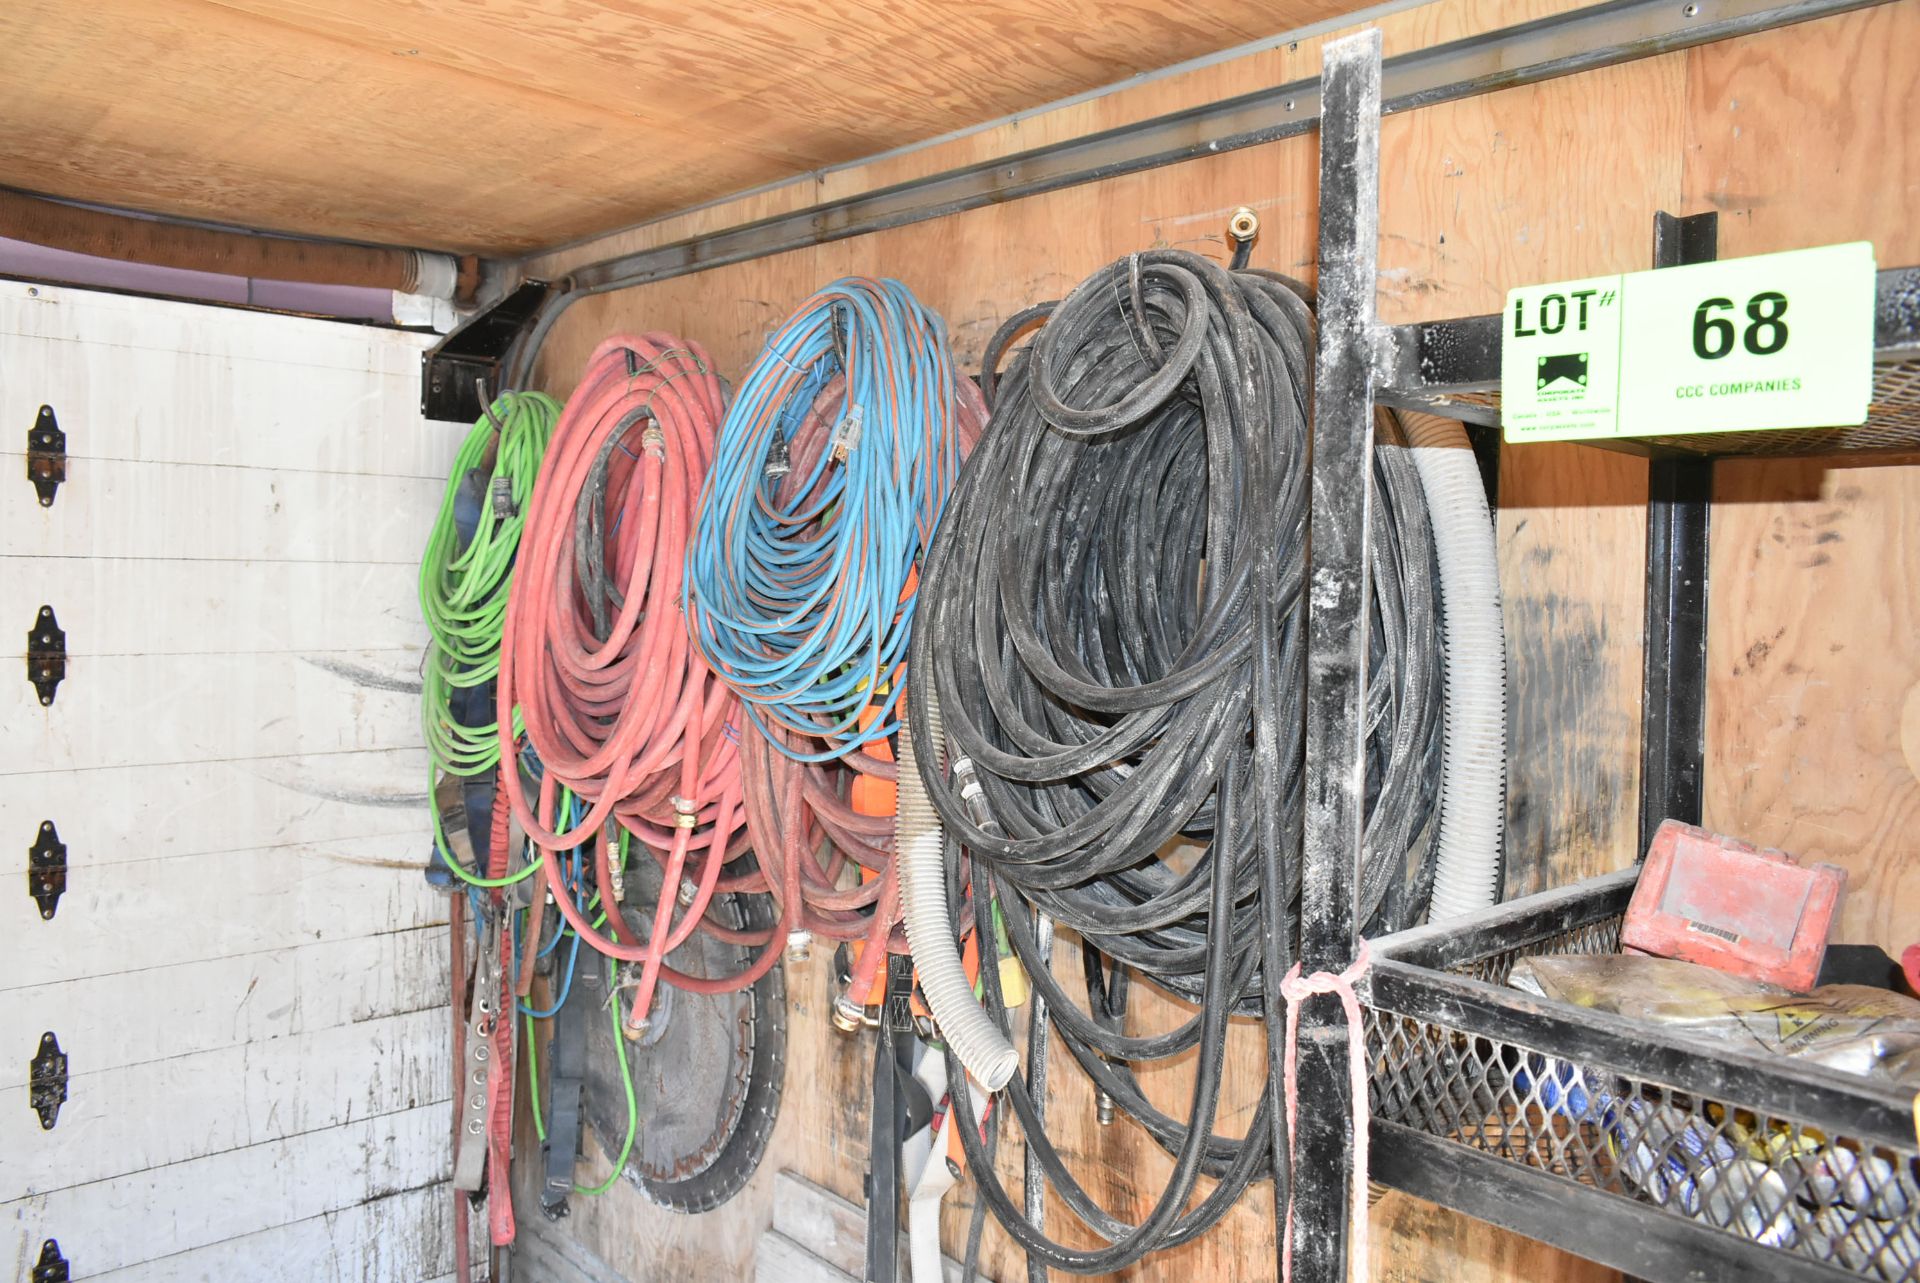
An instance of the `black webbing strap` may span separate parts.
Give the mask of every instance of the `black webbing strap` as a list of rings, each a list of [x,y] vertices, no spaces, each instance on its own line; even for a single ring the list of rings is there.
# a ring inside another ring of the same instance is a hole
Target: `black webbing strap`
[[[550,1068],[550,1098],[546,1139],[543,1145],[544,1179],[541,1195],[542,1209],[551,1220],[568,1215],[568,1199],[574,1187],[574,1171],[580,1145],[582,1092],[586,1071],[588,1020],[603,998],[597,968],[583,965],[574,977],[569,993],[555,1014],[548,1060]]]

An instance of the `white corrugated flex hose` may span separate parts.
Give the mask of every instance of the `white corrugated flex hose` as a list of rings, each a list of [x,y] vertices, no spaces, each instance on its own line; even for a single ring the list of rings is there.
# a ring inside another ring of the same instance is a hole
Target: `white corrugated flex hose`
[[[910,733],[899,736],[898,796],[896,847],[906,931],[928,1006],[943,1036],[972,1077],[991,1093],[1001,1090],[1018,1067],[1017,1052],[975,996],[954,937],[946,886],[943,826],[919,774]],[[914,696],[925,700],[931,743],[941,746],[945,737],[937,700],[930,681]],[[993,942],[984,941],[982,959],[992,959]],[[986,887],[976,887],[976,894],[986,894]]]
[[[1438,848],[1428,921],[1438,924],[1491,906],[1500,900],[1506,776],[1506,668],[1495,533],[1478,465],[1463,427],[1455,421],[1412,414],[1404,419],[1414,460],[1431,515],[1438,559],[1445,649],[1443,758]]]

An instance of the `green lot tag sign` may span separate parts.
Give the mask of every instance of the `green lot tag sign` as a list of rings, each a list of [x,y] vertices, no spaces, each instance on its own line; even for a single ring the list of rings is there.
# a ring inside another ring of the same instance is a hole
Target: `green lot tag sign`
[[[1502,419],[1507,441],[1563,440],[1854,425],[1865,421],[1871,396],[1876,269],[1871,244],[1860,242],[1756,257],[1517,289],[1508,294],[1502,342]]]

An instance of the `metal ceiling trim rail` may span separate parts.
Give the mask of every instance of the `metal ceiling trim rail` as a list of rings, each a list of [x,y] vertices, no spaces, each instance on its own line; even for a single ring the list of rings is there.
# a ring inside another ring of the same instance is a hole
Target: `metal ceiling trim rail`
[[[569,293],[589,294],[627,288],[1283,139],[1316,128],[1320,113],[1320,80],[1312,77],[741,225],[614,257],[575,270],[565,278]],[[1390,114],[1619,64],[1884,3],[1876,0],[1614,0],[1389,58],[1383,65],[1383,112]]]

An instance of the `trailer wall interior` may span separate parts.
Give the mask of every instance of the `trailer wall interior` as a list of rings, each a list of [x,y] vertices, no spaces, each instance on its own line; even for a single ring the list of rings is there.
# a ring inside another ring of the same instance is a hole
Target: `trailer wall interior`
[[[1509,286],[1648,268],[1654,212],[1718,211],[1721,258],[1868,239],[1884,267],[1920,262],[1920,135],[1909,119],[1908,88],[1920,69],[1920,2],[1899,2],[1385,118],[1381,142],[1380,321],[1392,323],[1499,312]],[[1722,462],[1712,512],[1705,824],[1845,867],[1851,880],[1836,938],[1897,947],[1911,941],[1920,895],[1920,855],[1910,837],[1920,813],[1920,466],[1852,466],[1842,459]],[[998,322],[1029,303],[1059,297],[1096,268],[1135,249],[1168,244],[1226,259],[1225,220],[1243,202],[1262,217],[1253,263],[1313,280],[1317,226],[1318,134],[1303,136],[584,299],[560,319],[542,357],[540,386],[564,394],[596,342],[610,333],[660,328],[706,344],[723,370],[743,370],[793,303],[840,274],[896,276],[948,320],[961,366],[972,371]],[[1571,445],[1534,445],[1502,451],[1498,522],[1509,667],[1508,896],[1568,884],[1633,862],[1638,826],[1647,467],[1643,460]],[[829,1027],[826,973],[790,977],[789,1081],[820,1107],[784,1110],[765,1166],[746,1196],[699,1222],[659,1213],[626,1191],[575,1211],[569,1232],[633,1277],[741,1277],[783,1168],[859,1202],[869,1053]],[[1321,45],[1343,29],[529,260],[528,274],[551,280],[580,265],[1148,117],[1318,75]],[[1371,1209],[1376,1279],[1599,1283],[1614,1271],[1395,1192]],[[1068,1071],[1050,1076],[1049,1126],[1096,1196],[1123,1217],[1142,1217],[1170,1169],[1167,1155],[1133,1128],[1099,1126],[1088,1080]],[[1212,1233],[1128,1271],[1139,1280],[1273,1277],[1273,1225],[1264,1199],[1248,1198]],[[1378,18],[1387,57],[1574,7],[1528,2],[1434,4]],[[1236,1028],[1221,1128],[1244,1127],[1259,1097],[1264,1050],[1257,1028]],[[1025,1263],[990,1217],[983,1268],[996,1279],[1024,1277]],[[1173,1071],[1147,1081],[1154,1103],[1183,1114],[1190,1079]],[[965,1185],[946,1204],[947,1249],[958,1256],[970,1206]],[[1177,1023],[1176,1008],[1140,999],[1133,1015],[1145,1033]],[[1004,1178],[1018,1181],[1019,1146],[1002,1149]],[[1072,1220],[1056,1203],[1049,1225]]]
[[[445,1279],[452,1272],[446,899],[420,880],[430,830],[418,705],[417,562],[463,428],[419,417],[419,358],[429,336],[0,281],[0,467],[11,470],[0,595],[21,633],[50,604],[68,637],[69,669],[50,707],[23,678],[9,686],[0,809],[22,850],[50,820],[69,849],[69,887],[50,923],[18,885],[0,904],[11,964],[0,978],[0,1183],[24,1281],[52,1225],[81,1279]],[[1868,239],[1882,267],[1920,263],[1920,143],[1911,97],[1920,75],[1920,0],[1891,0],[1818,20],[1388,116],[1382,133],[1379,313],[1387,324],[1497,312],[1510,286],[1647,268],[1655,212],[1718,212],[1721,258]],[[1711,527],[1704,823],[1847,869],[1850,884],[1835,939],[1901,947],[1920,912],[1920,459],[1733,461],[1717,465]],[[669,173],[713,163],[737,190],[792,170],[727,151],[730,133],[620,135],[593,155],[555,149],[607,125],[533,87],[504,107],[453,73],[423,102],[382,78],[338,144],[418,107],[400,167],[349,176],[364,221],[351,227],[304,224],[314,193],[282,186],[281,227],[515,254],[524,275],[554,281],[589,263],[1319,74],[1322,43],[1345,29],[1315,33],[557,249],[533,249],[652,212],[622,161],[647,148]],[[1245,203],[1262,219],[1253,264],[1314,280],[1319,138],[1313,133],[585,298],[559,320],[535,381],[562,398],[609,334],[663,329],[702,343],[732,378],[798,300],[840,275],[896,276],[948,321],[960,366],[971,373],[998,323],[1134,249],[1171,245],[1226,260],[1226,218]],[[1637,847],[1648,482],[1645,461],[1567,444],[1503,450],[1497,522],[1509,654],[1508,896],[1630,866]],[[872,1047],[831,1028],[829,967],[790,969],[787,1098],[765,1164],[741,1197],[700,1218],[661,1211],[623,1182],[552,1230],[537,1223],[537,1163],[517,1163],[525,1233],[563,1237],[630,1279],[747,1279],[784,1171],[860,1202]],[[1377,1280],[1603,1283],[1614,1271],[1393,1192],[1370,1208]],[[1136,1220],[1166,1179],[1169,1158],[1134,1127],[1100,1125],[1087,1079],[1052,1074],[1048,1125],[1097,1200]],[[1276,1259],[1270,1202],[1250,1196],[1210,1234],[1126,1272],[1132,1280],[1272,1279]],[[1389,57],[1577,8],[1571,0],[1447,0],[1375,14]],[[505,161],[593,199],[541,205],[506,182],[453,199],[469,167],[440,164],[432,150],[518,108],[528,126]],[[67,432],[68,475],[50,509],[30,498],[21,435],[44,403]],[[28,1107],[28,1062],[46,1030],[71,1057],[71,1094],[51,1132]],[[1221,1128],[1245,1128],[1258,1101],[1265,1055],[1259,1029],[1235,1028]],[[386,201],[417,157],[460,217],[422,220],[420,200]],[[990,1219],[983,1269],[1000,1281],[1024,1277],[1025,1261]],[[1146,1081],[1154,1103],[1184,1115],[1190,1069],[1178,1063]],[[273,24],[249,17],[210,45],[243,65]],[[1173,11],[1123,5],[1127,39],[1150,45]],[[1146,991],[1135,1002],[1136,1033],[1169,1029],[1183,1014]],[[945,1210],[947,1251],[958,1256],[971,1203],[963,1184]],[[239,178],[223,169],[195,192],[219,218]],[[363,31],[348,5],[318,25],[343,49]],[[995,59],[968,53],[952,75],[993,80]],[[104,201],[141,177],[130,166],[85,194]],[[1062,23],[1101,26],[1112,6],[1074,5]],[[941,133],[938,113],[899,124],[910,138]],[[1003,1175],[1016,1182],[1020,1146],[1004,1145]],[[518,1153],[539,1153],[523,1110]],[[582,1171],[608,1163],[589,1139]]]

